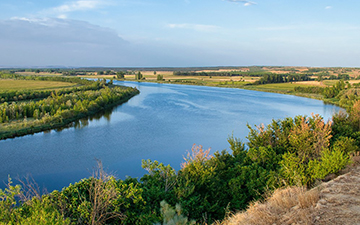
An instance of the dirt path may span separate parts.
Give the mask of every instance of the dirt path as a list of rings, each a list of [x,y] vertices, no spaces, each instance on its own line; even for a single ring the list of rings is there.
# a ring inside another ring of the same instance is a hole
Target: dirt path
[[[332,180],[324,184],[320,185],[320,199],[316,205],[313,212],[314,224],[325,225],[333,224],[344,225],[349,225],[360,224],[360,165],[355,168],[351,169],[351,171]]]

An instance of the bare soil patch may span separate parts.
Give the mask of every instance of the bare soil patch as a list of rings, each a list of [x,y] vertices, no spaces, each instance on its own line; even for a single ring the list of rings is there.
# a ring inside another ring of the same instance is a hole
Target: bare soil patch
[[[329,224],[340,225],[349,225],[360,224],[360,166],[358,166],[349,172],[321,185],[320,199],[316,205],[313,214],[314,222],[313,224],[325,225]]]

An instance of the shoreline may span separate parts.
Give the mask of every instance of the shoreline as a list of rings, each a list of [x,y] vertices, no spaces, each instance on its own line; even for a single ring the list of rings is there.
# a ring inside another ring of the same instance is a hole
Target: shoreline
[[[324,97],[319,95],[320,94],[300,93],[284,91],[283,92],[275,90],[267,89],[269,90],[260,89],[252,86],[252,88],[245,88],[247,87],[251,87],[250,85],[236,86],[238,87],[230,86],[225,86],[211,85],[201,84],[182,82],[170,82],[166,81],[162,82],[153,81],[141,80],[130,80],[114,79],[112,80],[121,81],[139,82],[148,83],[169,84],[181,85],[196,86],[216,87],[221,88],[231,88],[247,90],[251,91],[255,91],[271,93],[282,94],[289,95],[306,98],[311,99],[319,100],[326,104],[337,106],[347,111],[345,107],[338,104],[339,101],[334,102],[329,99],[324,99]]]
[[[140,93],[139,92],[137,89],[137,91],[133,91],[126,94],[118,101],[100,108],[98,110],[90,111],[87,113],[81,113],[77,115],[74,117],[66,119],[60,119],[60,122],[52,122],[36,126],[32,126],[20,129],[14,130],[5,131],[0,133],[0,141],[5,140],[10,138],[14,138],[28,135],[32,135],[36,133],[53,130],[55,129],[59,129],[68,127],[68,125],[79,120],[90,117],[94,115],[105,111],[109,109],[120,105],[127,102],[128,101],[133,97]]]

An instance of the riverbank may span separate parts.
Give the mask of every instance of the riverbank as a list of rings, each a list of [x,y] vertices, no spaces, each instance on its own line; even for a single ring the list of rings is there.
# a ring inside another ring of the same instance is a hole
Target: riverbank
[[[6,101],[0,105],[0,140],[17,137],[49,130],[62,128],[80,119],[88,117],[128,101],[132,97],[138,94],[138,90],[134,88],[117,86],[105,81],[85,81],[78,78],[63,78],[59,77],[41,78],[49,80],[61,80],[56,83],[56,87],[63,86],[69,87],[70,82],[72,82],[72,88],[49,89],[43,90],[46,85],[54,81],[47,81],[39,80],[39,77],[21,77],[13,75],[1,75],[6,78],[4,81],[9,81],[13,84],[18,86],[21,84],[22,89],[14,90],[2,88],[1,97],[1,101]],[[33,84],[27,87],[26,82]],[[61,85],[62,80],[67,81]]]
[[[101,112],[112,108],[126,102],[131,98],[139,93],[138,91],[133,91],[128,94],[126,94],[121,98],[114,102],[106,105],[102,107],[99,107],[90,111],[80,113],[70,118],[60,118],[58,117],[51,119],[43,121],[39,120],[31,122],[25,122],[25,124],[21,124],[17,123],[13,125],[8,125],[4,127],[0,130],[0,141],[9,138],[13,138],[50,130],[55,129],[59,129],[67,126],[72,123],[84,118],[90,117]]]
[[[311,82],[304,82],[282,83],[271,84],[253,85],[249,85],[249,82],[209,82],[201,80],[189,80],[185,79],[172,81],[139,80],[129,79],[126,80],[122,79],[114,79],[120,81],[124,81],[152,83],[171,84],[185,85],[200,86],[215,87],[228,88],[234,88],[248,90],[264,92],[282,94],[308,98],[313,99],[320,100],[327,104],[338,106],[347,110],[352,106],[353,102],[350,103],[346,102],[345,104],[340,101],[342,96],[339,96],[339,98],[325,98],[323,94],[317,93],[306,93],[296,92],[295,89],[297,87],[327,87],[333,87],[329,84],[334,84],[334,82],[330,82],[326,85],[322,82],[313,81]],[[345,98],[349,98],[348,96],[344,96]]]

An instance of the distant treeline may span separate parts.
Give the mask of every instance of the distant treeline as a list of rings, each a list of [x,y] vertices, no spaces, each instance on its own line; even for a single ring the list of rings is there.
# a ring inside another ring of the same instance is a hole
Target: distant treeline
[[[336,104],[348,110],[349,110],[354,103],[359,100],[360,100],[360,83],[351,85],[349,82],[346,82],[342,80],[340,80],[331,87],[309,86],[298,86],[294,88],[294,92],[302,93],[319,94],[323,96],[323,100],[328,103]]]
[[[307,75],[305,74],[277,74],[272,73],[268,74],[264,74],[259,80],[251,84],[255,85],[273,83],[284,83],[289,82],[304,81],[308,81],[312,79]]]
[[[221,70],[238,70],[241,68],[254,68],[254,70],[262,70],[262,67],[252,66],[253,67],[231,66],[217,66],[215,67],[89,67],[67,68],[4,68],[0,69],[0,71],[15,72],[60,72],[73,70],[77,71],[92,72],[104,71],[108,70],[117,71],[193,71],[212,70],[216,71]]]
[[[343,80],[336,82],[332,87],[308,86],[304,86],[306,87],[299,86],[295,87],[294,90],[295,92],[308,93],[312,93],[321,94],[326,98],[333,98],[337,96],[342,90],[349,89],[351,88],[351,84],[347,82],[346,84]]]
[[[30,80],[49,81],[58,81],[62,82],[75,83],[83,85],[87,85],[92,84],[92,81],[90,80],[79,78],[69,78],[61,76],[43,76],[25,75],[13,74],[1,73],[0,71],[0,79],[6,79],[25,80]]]
[[[174,70],[173,75],[182,76],[244,76],[257,77],[261,77],[265,75],[269,75],[273,73],[261,71],[253,71],[255,72],[249,71],[247,72],[239,71],[213,72],[205,72],[187,71],[175,71]]]

